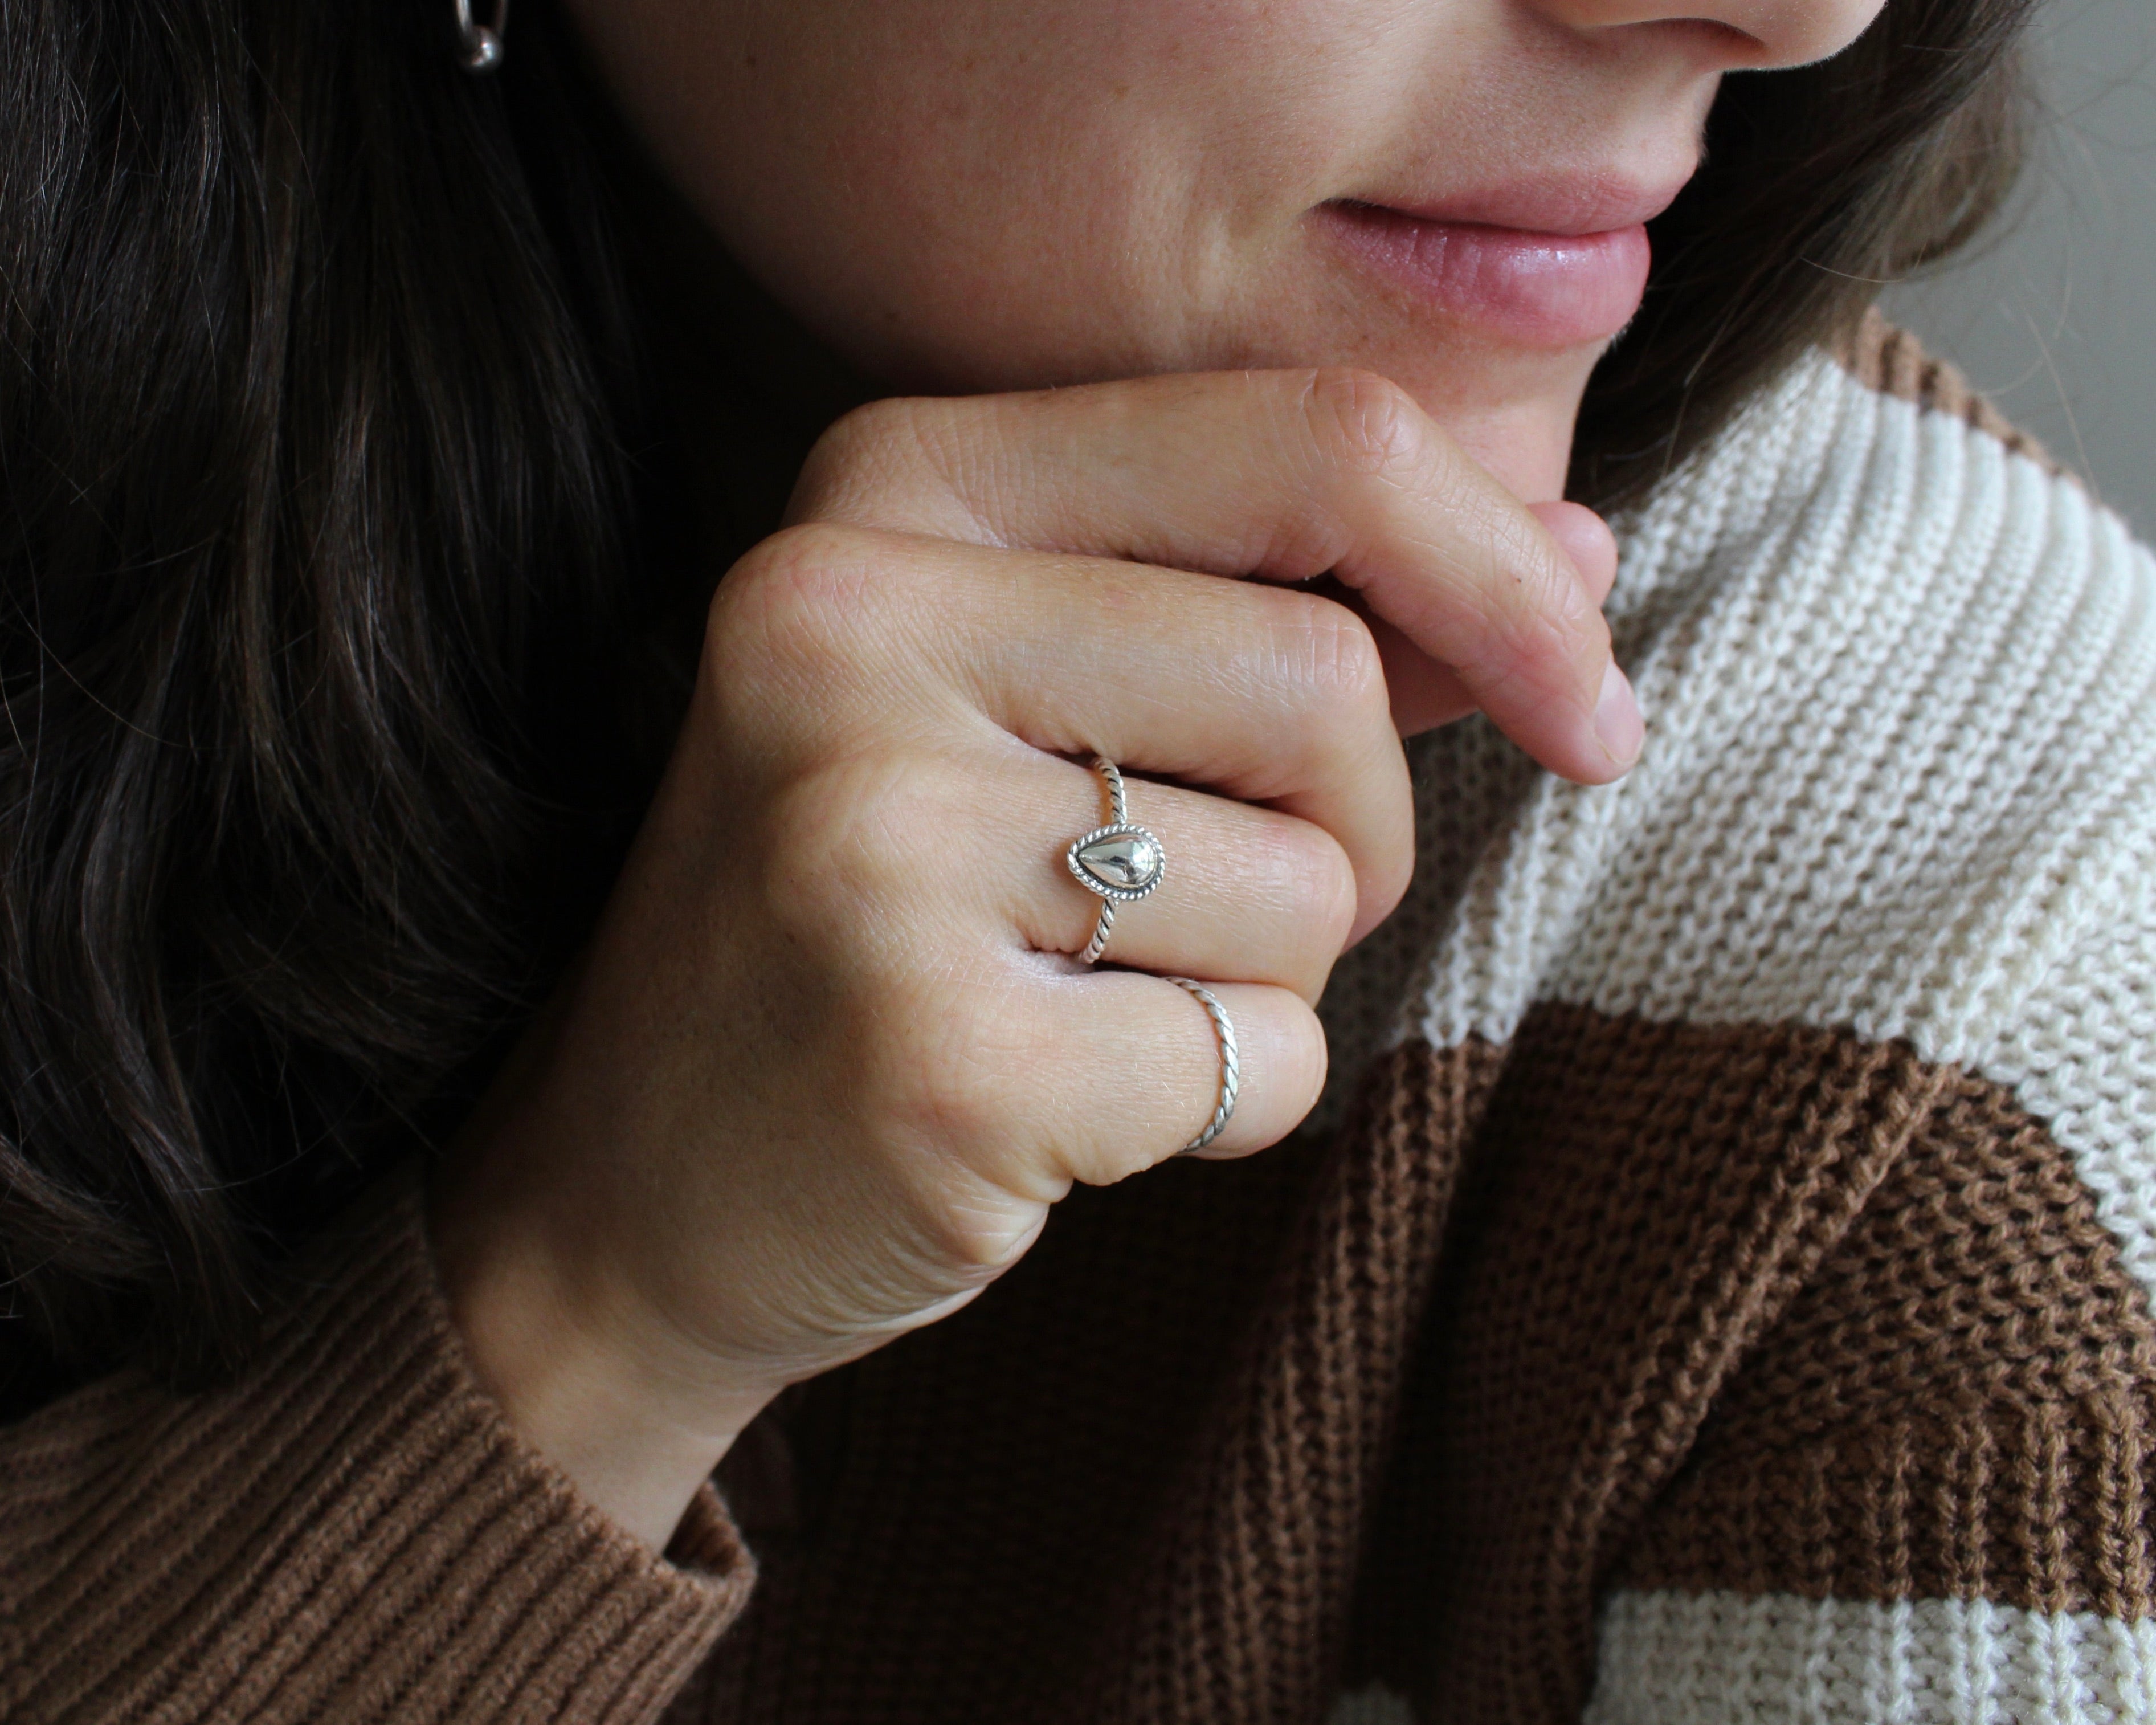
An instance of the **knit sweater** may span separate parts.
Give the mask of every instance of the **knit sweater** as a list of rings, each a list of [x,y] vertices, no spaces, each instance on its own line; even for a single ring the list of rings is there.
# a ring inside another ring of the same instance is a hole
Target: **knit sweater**
[[[1418,742],[1419,875],[1401,911],[1343,964],[1325,1002],[1338,1080],[1313,1124],[1275,1151],[1235,1163],[1181,1163],[1067,1200],[1029,1257],[971,1307],[789,1396],[743,1438],[662,1559],[610,1526],[510,1429],[475,1385],[441,1307],[409,1173],[321,1245],[249,1375],[197,1397],[120,1374],[0,1432],[0,1716],[12,1722],[559,1721],[624,1725],[1501,1722],[2092,1721],[2156,1719],[2156,565],[2118,521],[1892,333],[1875,326],[1852,363],[1802,362],[1625,521],[1610,616],[1650,725],[1639,768],[1599,789],[1553,780],[1478,720]]]

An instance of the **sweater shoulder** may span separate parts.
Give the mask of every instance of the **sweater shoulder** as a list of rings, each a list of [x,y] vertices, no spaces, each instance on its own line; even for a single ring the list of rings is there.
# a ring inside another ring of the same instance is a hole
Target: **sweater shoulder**
[[[1928,350],[1912,331],[1892,323],[1875,306],[1868,308],[1860,322],[1830,350],[1834,359],[1861,386],[1878,394],[1946,415],[1989,435],[2011,453],[2021,455],[2055,475],[2065,471],[2041,441],[2013,423],[1949,361]]]
[[[2152,917],[2146,865],[2156,833],[2156,558],[2082,489],[1957,403],[1889,393],[1822,355],[1799,367],[1620,528],[1624,560],[1609,608],[1620,654],[1639,688],[1650,734],[1640,764],[1619,785],[1593,789],[1538,780],[1479,858],[1451,918],[1418,1028],[1441,1047],[1472,1033],[1501,1042],[1535,999],[1558,999],[1670,1021],[1799,1023],[1911,1041],[1925,1057],[1988,1070],[2063,973],[2156,963],[2107,932]]]

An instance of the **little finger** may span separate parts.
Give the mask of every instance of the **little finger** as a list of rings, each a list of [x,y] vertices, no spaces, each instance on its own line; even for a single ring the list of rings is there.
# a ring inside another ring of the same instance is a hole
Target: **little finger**
[[[1226,1040],[1199,999],[1168,978],[1126,970],[1054,978],[1057,1029],[1029,1065],[1026,1083],[1043,1101],[1033,1112],[1045,1154],[1025,1158],[1029,1172],[1005,1173],[1006,1183],[1034,1182],[1024,1195],[1054,1203],[1069,1182],[1107,1185],[1170,1159],[1206,1132],[1222,1102],[1228,1070]],[[1322,1088],[1327,1066],[1325,1035],[1312,1009],[1291,991],[1261,984],[1204,983],[1228,1022],[1235,1050],[1235,1090],[1229,1118],[1199,1155],[1225,1158],[1255,1152],[1286,1137],[1306,1115]]]

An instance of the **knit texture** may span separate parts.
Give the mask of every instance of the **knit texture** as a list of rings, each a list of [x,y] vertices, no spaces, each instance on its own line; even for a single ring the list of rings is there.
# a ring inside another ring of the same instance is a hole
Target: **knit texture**
[[[2156,624],[2148,553],[1897,336],[1869,377],[1806,367],[1624,527],[1613,626],[1650,720],[1647,755],[1624,784],[1592,792],[1537,778],[1486,831],[1394,1038],[1508,1050],[1497,1101],[1465,1158],[1491,1168],[1440,1286],[1390,1516],[1379,1518],[1368,1660],[1437,1717],[1572,1718],[1609,1670],[1609,1717],[1656,1717],[1670,1646],[1640,1656],[1627,1602],[1674,1597],[1812,1599],[1851,1626],[1926,1600],[2103,1625],[2109,1683],[2133,1697],[2149,1601],[2150,1204],[2156,1183]],[[1922,1673],[1965,1655],[1936,1613],[1898,1618],[1915,1687],[1896,1691],[1852,1642],[1875,1717],[2112,1717],[2064,1677],[2041,1716],[1975,1697],[1948,1712]],[[1688,1719],[1811,1717],[1801,1691],[1753,1692],[1736,1642],[1698,1650]],[[1486,783],[1503,740],[1471,721],[1425,751],[1427,783]]]
[[[741,1605],[751,1566],[713,1492],[698,1497],[665,1560],[607,1521],[512,1432],[469,1376],[434,1281],[415,1182],[408,1176],[313,1258],[294,1283],[298,1292],[247,1378],[213,1394],[178,1397],[131,1374],[109,1379],[1,1432],[0,1716],[16,1725],[155,1721],[631,1722],[654,1718]]]
[[[2094,1725],[2139,1725],[2156,1716],[2156,1621],[2122,1621],[2089,1613],[2040,1615],[1978,1600],[1809,1601],[1769,1594],[1620,1594],[1607,1615],[1599,1686],[1585,1715],[1587,1725],[1719,1725],[1727,1720],[1803,1720],[1821,1725],[1867,1725],[1887,1720],[1914,1725],[2019,1725],[2065,1720]]]
[[[1989,435],[2010,452],[2025,457],[2052,475],[2063,472],[2039,441],[2011,423],[1950,363],[1927,352],[1913,334],[1894,325],[1874,305],[1835,357],[1867,389],[1958,420]]]
[[[1905,338],[1873,324],[1845,360],[1800,364],[1625,521],[1611,619],[1650,725],[1639,768],[1600,789],[1553,781],[1479,720],[1417,742],[1418,876],[1401,913],[1342,965],[1322,1005],[1338,1075],[1312,1126],[1262,1158],[1171,1166],[1066,1200],[1025,1260],[963,1312],[786,1397],[743,1438],[707,1495],[665,1562],[610,1527],[506,1427],[470,1381],[440,1306],[410,1190],[326,1247],[305,1291],[246,1382],[192,1399],[116,1377],[0,1433],[0,1714],[11,1721],[668,1720],[670,1725],[1566,1725],[2156,1720],[2156,566],[2117,521]]]
[[[813,1390],[797,1414],[817,1483],[759,1598],[681,1719],[1221,1721],[1415,1717],[1450,1722],[1577,1720],[1597,1692],[1615,1610],[1690,1552],[1700,1568],[1670,1585],[1888,1608],[1922,1595],[2128,1627],[2146,1619],[2146,1282],[2135,1209],[2149,1194],[2153,956],[2143,945],[2155,774],[2148,556],[2076,485],[2010,444],[1902,347],[1931,399],[1894,398],[1825,361],[1801,367],[1630,521],[1611,615],[1651,723],[1647,757],[1622,784],[1594,791],[1549,780],[1479,721],[1440,732],[1414,751],[1425,847],[1404,913],[1343,967],[1323,1009],[1344,1069],[1370,1049],[1359,1103],[1337,1086],[1327,1106],[1346,1129],[1235,1167],[1177,1168],[1073,1201],[1019,1271],[973,1308]]]

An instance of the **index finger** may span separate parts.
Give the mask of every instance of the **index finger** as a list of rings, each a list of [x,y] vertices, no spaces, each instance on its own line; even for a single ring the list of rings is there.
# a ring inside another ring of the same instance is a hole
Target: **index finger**
[[[842,521],[999,546],[1128,559],[1204,572],[1297,581],[1328,572],[1360,594],[1372,612],[1456,676],[1466,696],[1537,761],[1568,778],[1594,783],[1618,777],[1637,756],[1643,729],[1594,594],[1547,526],[1470,457],[1398,386],[1366,372],[1325,370],[1163,377],[1022,395],[880,403],[839,423],[812,457],[795,495],[793,519]]]

